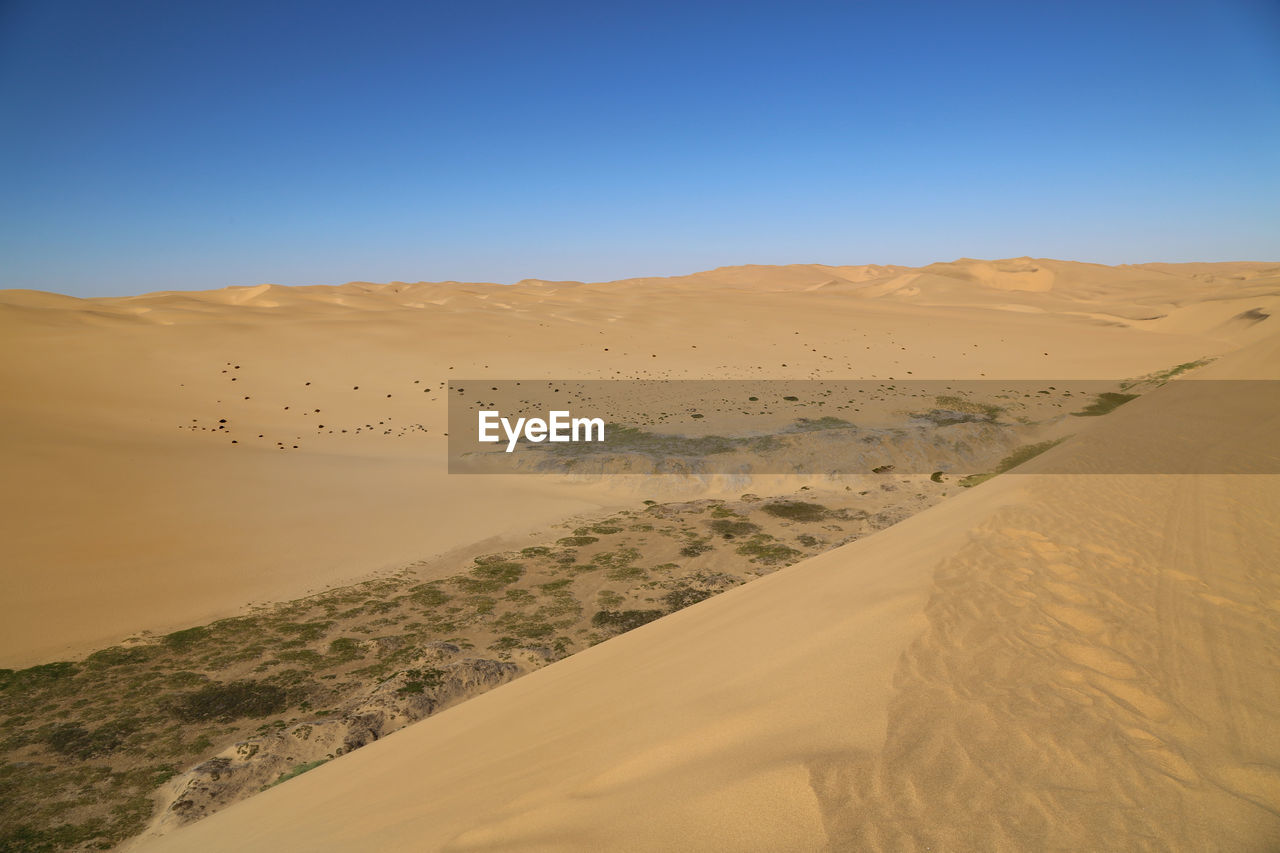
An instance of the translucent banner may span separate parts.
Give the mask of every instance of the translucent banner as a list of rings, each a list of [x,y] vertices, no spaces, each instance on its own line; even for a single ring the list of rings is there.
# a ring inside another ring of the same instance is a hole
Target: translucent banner
[[[1178,380],[1160,384],[1086,380],[529,380],[455,380],[449,387],[449,471],[458,474],[878,474],[970,474],[992,472],[1177,474],[1200,473],[1280,473],[1280,459],[1272,437],[1280,434],[1280,382],[1265,380]]]

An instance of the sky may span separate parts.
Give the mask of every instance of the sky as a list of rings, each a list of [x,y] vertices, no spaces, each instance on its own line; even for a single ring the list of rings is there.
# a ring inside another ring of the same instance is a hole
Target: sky
[[[352,280],[595,280],[677,274],[742,263],[921,264],[964,257],[1048,257],[1099,262],[1280,260],[1280,4],[1275,0],[1015,2],[463,2],[343,3],[0,0],[0,288],[31,288],[87,296],[259,284],[335,284]]]

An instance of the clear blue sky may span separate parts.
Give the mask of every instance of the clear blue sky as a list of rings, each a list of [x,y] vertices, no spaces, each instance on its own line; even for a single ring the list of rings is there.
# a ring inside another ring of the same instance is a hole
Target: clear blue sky
[[[352,280],[600,279],[685,272],[736,263],[924,263],[961,257],[1045,256],[1112,263],[1157,260],[1280,260],[1280,4],[1273,0],[1137,2],[553,2],[347,3],[0,0],[0,285],[95,295],[261,283],[329,284]]]

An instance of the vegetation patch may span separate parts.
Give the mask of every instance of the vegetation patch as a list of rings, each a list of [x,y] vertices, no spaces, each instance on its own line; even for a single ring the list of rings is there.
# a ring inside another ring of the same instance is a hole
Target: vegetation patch
[[[430,608],[438,607],[448,602],[452,598],[436,586],[432,585],[421,585],[414,588],[410,595],[410,600],[417,605]]]
[[[332,621],[312,621],[304,623],[285,623],[277,626],[276,630],[281,633],[291,635],[298,641],[303,643],[312,642],[321,638],[332,625]]]
[[[1015,451],[1001,461],[993,471],[967,476],[958,481],[962,487],[972,487],[1010,470],[1041,454],[1055,446],[1065,439],[1058,439],[1025,446]]]
[[[1156,372],[1137,380],[1124,383],[1120,386],[1126,389],[1135,385],[1148,384],[1159,385],[1181,374],[1209,364],[1214,359],[1204,358],[1176,365],[1165,370]],[[1238,316],[1245,318],[1249,312]],[[1265,319],[1265,314],[1259,319]]]
[[[518,588],[510,588],[504,594],[504,599],[519,606],[530,604],[536,600],[535,595],[526,589]]]
[[[743,444],[745,440],[718,436],[691,437],[653,433],[636,428],[610,423],[606,428],[607,441],[599,443],[558,444],[551,447],[552,452],[562,455],[637,453],[665,458],[676,457],[699,457],[730,452]]]
[[[830,512],[827,508],[819,504],[799,501],[778,501],[764,504],[760,509],[772,516],[792,521],[807,522],[815,522],[823,520],[829,516]]]
[[[737,553],[748,557],[754,562],[772,566],[796,561],[803,556],[802,552],[779,543],[772,543],[753,541],[742,544],[736,549]]]
[[[1071,413],[1075,416],[1080,417],[1105,415],[1113,411],[1120,406],[1138,397],[1140,395],[1115,392],[1105,392],[1098,395],[1092,403],[1080,411]]]
[[[170,648],[179,651],[184,651],[209,639],[211,634],[208,628],[199,626],[173,632],[163,637],[163,643]]]
[[[710,522],[712,532],[726,539],[749,535],[760,531],[760,527],[752,522],[741,520],[716,519]]]
[[[592,565],[603,568],[617,568],[631,565],[641,557],[640,553],[637,549],[629,547],[613,552],[604,552],[597,554],[591,558]]]
[[[65,723],[56,725],[48,735],[46,741],[54,751],[79,761],[114,752],[125,744],[128,737],[141,727],[136,720],[125,719],[108,722],[91,730],[79,723]]]
[[[603,535],[611,535],[621,532],[622,527],[610,524],[597,524],[586,529],[593,533]]]
[[[940,395],[934,398],[940,411],[958,416],[976,416],[977,421],[994,422],[1004,410],[1002,406],[976,401],[972,401],[956,395]],[[975,422],[971,419],[954,422]]]
[[[19,670],[0,670],[0,850],[104,850],[140,832],[155,809],[155,789],[177,771],[207,763],[232,744],[257,735],[271,736],[318,719],[338,719],[372,697],[426,698],[452,680],[450,666],[473,648],[500,660],[523,648],[531,653],[525,662],[530,668],[691,605],[802,555],[769,536],[782,523],[816,516],[815,504],[745,495],[738,501],[648,502],[643,522],[627,511],[584,521],[569,542],[585,546],[626,529],[626,540],[599,553],[546,544],[479,558],[446,577],[423,583],[407,572],[255,610],[251,613],[101,650],[78,661],[59,661]],[[741,559],[722,559],[725,571],[690,570],[688,560],[711,552],[718,537],[737,538]],[[788,536],[791,545],[826,546],[827,529],[849,532],[844,523],[856,519],[843,508],[826,514],[821,536]],[[276,783],[310,768],[300,764],[277,777],[277,767],[259,783]],[[786,510],[750,517],[747,503],[787,506]],[[681,561],[651,565],[647,559],[672,559],[679,550]]]
[[[854,424],[846,420],[836,417],[826,416],[818,419],[798,418],[789,431],[794,432],[809,432],[836,429],[844,429],[853,428]]]
[[[519,580],[525,570],[520,563],[501,561],[489,561],[473,566],[469,576],[454,577],[453,583],[465,592],[474,594],[495,592]]]
[[[628,631],[666,615],[660,610],[632,610],[622,611],[602,610],[597,612],[592,616],[591,623],[594,627],[605,629],[615,633],[622,633]]]
[[[683,584],[679,584],[663,596],[663,600],[672,611],[676,611],[692,605],[711,597],[715,593],[707,589],[693,587]]]
[[[76,664],[69,662],[52,662],[17,671],[9,670],[0,670],[0,689],[38,687],[69,679],[78,673],[80,669]]]
[[[123,647],[117,646],[98,651],[90,655],[85,662],[89,666],[100,668],[113,667],[129,664],[138,664],[149,660],[158,654],[159,650],[153,647],[145,646]]]
[[[211,684],[192,692],[171,698],[167,704],[170,711],[175,717],[186,722],[211,721],[227,722],[246,717],[262,717],[282,711],[287,707],[287,692],[276,685],[250,681],[222,684]]]
[[[524,640],[546,640],[556,632],[556,627],[545,619],[546,614],[540,613],[528,615],[517,612],[509,612],[498,618],[495,623],[496,628],[505,635],[509,635]]]
[[[401,696],[417,695],[424,694],[427,690],[439,687],[446,672],[435,668],[423,668],[419,669],[406,670],[404,674],[406,679],[403,685],[396,690],[397,694]]]
[[[714,550],[714,546],[707,540],[699,538],[694,540],[683,546],[680,550],[680,555],[689,558],[693,558],[710,551]]]
[[[302,764],[296,766],[282,774],[273,782],[262,789],[265,790],[280,784],[301,775],[326,763],[331,759],[324,758]]]
[[[644,568],[625,564],[608,570],[604,576],[610,580],[621,581],[629,581],[647,577],[648,571]]]
[[[342,637],[332,640],[329,645],[328,654],[332,657],[341,661],[346,661],[353,660],[360,656],[360,645],[358,640],[348,637]]]
[[[0,851],[53,851],[75,849],[109,849],[142,831],[153,810],[150,792],[173,776],[176,770],[170,765],[153,765],[117,772],[108,767],[95,765],[79,765],[57,781],[42,772],[47,768],[0,763]],[[80,806],[98,801],[114,804],[104,814],[88,817],[82,816]]]

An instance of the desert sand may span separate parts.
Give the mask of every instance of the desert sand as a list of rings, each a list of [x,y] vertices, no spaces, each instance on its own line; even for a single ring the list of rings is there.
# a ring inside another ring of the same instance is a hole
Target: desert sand
[[[1140,451],[1152,422],[1196,415],[1162,401],[1158,390],[1091,424],[1089,435],[877,533],[676,612],[449,709],[147,845],[145,849],[1267,849],[1280,844],[1280,655],[1274,646],[1280,614],[1280,479],[1273,475],[1122,476],[1091,472],[1101,448]],[[1023,258],[907,267],[733,267],[682,277],[594,284],[530,281],[507,287],[456,283],[247,288],[94,300],[0,291],[7,527],[0,666],[20,666],[81,654],[143,632],[165,632],[537,528],[590,509],[639,503],[635,482],[578,484],[537,477],[451,477],[444,473],[444,383],[453,377],[698,378],[1128,378],[1209,357],[1218,360],[1180,380],[1280,378],[1280,339],[1270,318],[1280,306],[1280,264],[1108,266]],[[1276,403],[1263,396],[1233,424],[1196,433],[1200,451],[1227,462],[1275,455]],[[1082,474],[1034,474],[1049,462]]]

